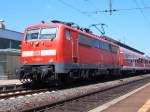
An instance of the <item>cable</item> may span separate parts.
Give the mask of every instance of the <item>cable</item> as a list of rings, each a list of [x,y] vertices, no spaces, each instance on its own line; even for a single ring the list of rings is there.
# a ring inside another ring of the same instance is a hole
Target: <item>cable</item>
[[[145,2],[143,1],[145,0],[140,0],[143,6],[146,7],[147,6]]]
[[[140,8],[139,10],[141,13],[144,19],[149,26],[150,26],[150,22],[149,21],[145,15],[142,9]],[[135,3],[138,8],[139,6],[139,5],[137,1],[135,0],[133,0]]]
[[[93,20],[96,21],[94,20],[99,21],[97,19],[92,17],[92,16],[85,14],[84,12],[70,4],[67,3],[62,0],[57,0],[66,6],[69,7],[74,10],[85,16],[89,17],[93,22]]]
[[[85,2],[89,2],[90,6],[94,7],[97,11],[99,9],[94,3],[89,0],[84,0]]]
[[[141,0],[141,4],[142,3],[144,7],[146,6],[144,1],[142,0]]]
[[[135,8],[131,8],[117,9],[112,9],[112,4],[113,0],[109,0],[109,10],[100,10],[88,12],[84,12],[82,13],[89,14],[96,14],[104,12],[108,13],[106,12],[110,13],[110,16],[112,12],[121,11],[125,11],[138,10],[146,9],[150,9],[150,6],[147,6],[143,5],[145,6],[141,8],[139,7]],[[143,0],[142,0],[143,4],[145,4]],[[85,0],[87,1],[89,0],[87,0]],[[89,2],[90,2],[91,1],[89,1]],[[137,6],[138,6],[138,5],[137,4]]]
[[[94,3],[89,0],[84,0],[85,2],[88,3],[87,5],[88,5],[88,7],[90,7],[95,9],[98,10],[100,8],[96,6]],[[97,18],[94,18],[95,20],[99,21],[99,20],[97,20]],[[83,13],[86,14],[85,12],[81,12]],[[98,18],[100,18],[99,16]],[[88,8],[89,9],[89,8]],[[88,14],[88,13],[87,14]],[[90,13],[89,13],[90,14]],[[93,16],[92,17],[93,17]]]
[[[145,7],[141,8],[131,8],[117,9],[112,9],[111,11],[115,12],[120,11],[128,11],[137,10],[146,9],[150,9],[150,7]],[[91,13],[95,14],[101,13],[104,12],[109,12],[111,10],[103,10],[99,11],[95,11],[87,12],[82,12],[86,14],[90,13],[93,14]]]
[[[58,1],[67,6],[77,11],[77,12],[81,12],[79,13],[84,14],[81,10],[75,7],[74,6],[67,3],[62,0],[58,0]]]
[[[105,35],[105,31],[104,26],[108,26],[107,27],[109,26],[103,23],[96,23],[98,24],[93,24],[89,25],[89,29],[93,27],[99,32],[100,32],[101,35]],[[89,0],[84,0],[87,4],[88,2],[88,8],[89,6],[93,9],[94,7],[94,9],[99,10],[99,6],[98,8],[94,3]],[[100,28],[98,27],[100,24]],[[84,12],[83,11],[83,13],[84,13]]]

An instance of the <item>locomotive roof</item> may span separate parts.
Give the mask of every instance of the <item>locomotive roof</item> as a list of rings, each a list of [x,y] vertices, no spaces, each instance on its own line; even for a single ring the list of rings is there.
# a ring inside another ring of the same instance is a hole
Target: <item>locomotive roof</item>
[[[88,36],[93,37],[97,39],[103,40],[104,41],[108,43],[110,43],[114,45],[117,45],[130,50],[140,54],[143,55],[144,55],[144,53],[136,49],[125,44],[111,38],[107,36],[100,36],[96,35],[89,31],[90,32],[82,31],[80,28],[76,27],[76,28],[71,26],[72,23],[66,23],[58,21],[54,21],[53,23],[53,21],[50,23],[43,23],[35,25],[30,26],[26,29],[41,27],[49,26],[53,25],[51,26],[65,26],[65,27],[79,32]]]
[[[77,28],[72,27],[62,23],[54,23],[50,22],[52,23],[43,23],[35,25],[34,25],[27,27],[26,31],[28,29],[29,29],[41,27],[52,26],[57,26],[55,27],[60,26],[62,26],[72,30],[76,31],[80,33],[88,36],[93,38],[101,40],[108,43],[112,44],[116,46],[117,45],[112,42],[100,37],[101,36],[95,35],[96,34],[86,32],[81,30]]]

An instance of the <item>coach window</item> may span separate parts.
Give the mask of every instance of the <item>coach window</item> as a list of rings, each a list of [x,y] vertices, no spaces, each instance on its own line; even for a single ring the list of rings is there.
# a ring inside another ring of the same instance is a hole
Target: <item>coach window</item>
[[[71,32],[69,30],[65,30],[66,35],[65,33],[66,37],[66,39],[69,40],[71,39]]]
[[[109,45],[110,52],[113,52],[114,54],[113,49],[114,46],[110,44]]]

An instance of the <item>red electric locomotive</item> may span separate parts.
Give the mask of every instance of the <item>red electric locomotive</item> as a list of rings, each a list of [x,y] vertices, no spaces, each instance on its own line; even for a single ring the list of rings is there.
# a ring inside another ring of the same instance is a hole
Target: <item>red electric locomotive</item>
[[[39,81],[48,82],[52,80],[56,80],[60,79],[81,77],[86,78],[103,73],[114,72],[119,70],[119,47],[113,43],[106,40],[102,39],[97,36],[93,34],[87,29],[76,27],[70,26],[73,25],[69,23],[65,23],[57,21],[53,21],[50,23],[43,23],[36,25],[31,26],[25,29],[24,36],[22,41],[21,54],[21,60],[22,66],[17,70],[17,74],[19,74],[20,81]]]
[[[18,76],[19,74],[19,78],[23,83],[30,82],[44,82],[63,81],[67,79],[82,78],[89,78],[97,75],[104,74],[118,74],[127,70],[129,71],[138,70],[134,68],[139,68],[139,70],[145,70],[145,66],[149,70],[149,65],[145,63],[135,63],[135,58],[146,59],[143,56],[130,50],[124,48],[114,42],[95,35],[91,33],[89,29],[86,29],[74,26],[73,23],[66,23],[58,21],[53,21],[50,23],[43,23],[36,25],[31,26],[26,28],[24,34],[21,47],[21,61],[22,65],[17,71]],[[129,60],[132,56],[132,62]],[[130,56],[131,53],[131,57]]]

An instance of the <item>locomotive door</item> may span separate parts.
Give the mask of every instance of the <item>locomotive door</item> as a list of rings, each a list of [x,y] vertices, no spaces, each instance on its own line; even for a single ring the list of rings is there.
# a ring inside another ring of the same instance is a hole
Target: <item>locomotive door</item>
[[[78,37],[76,32],[72,31],[71,32],[72,47],[72,59],[73,63],[78,63],[79,61],[78,47]]]

